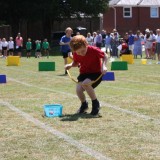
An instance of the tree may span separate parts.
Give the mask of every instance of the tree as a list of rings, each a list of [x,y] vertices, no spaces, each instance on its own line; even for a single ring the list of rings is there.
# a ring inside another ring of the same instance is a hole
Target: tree
[[[14,29],[18,28],[20,23],[24,22],[29,23],[27,22],[38,21],[42,21],[44,25],[50,26],[51,22],[55,21],[63,21],[63,18],[70,18],[72,17],[81,18],[83,14],[83,16],[89,16],[96,17],[100,14],[98,13],[103,13],[107,9],[109,0],[44,0],[22,0],[16,0],[12,1],[8,0],[1,0],[0,3],[0,25],[3,21],[3,23],[11,25]]]
[[[1,0],[0,3],[0,9],[1,7],[0,13],[0,17],[1,21],[5,20],[8,24],[13,22],[14,21],[19,21],[23,19],[32,21],[45,19],[43,17],[55,20],[63,19],[64,17],[68,17],[68,18],[74,15],[75,16],[80,17],[81,13],[87,16],[98,16],[100,12],[101,13],[102,13],[107,9],[109,0],[44,0],[33,0],[35,1],[29,0],[22,0],[24,1],[18,0],[11,1],[9,0]]]

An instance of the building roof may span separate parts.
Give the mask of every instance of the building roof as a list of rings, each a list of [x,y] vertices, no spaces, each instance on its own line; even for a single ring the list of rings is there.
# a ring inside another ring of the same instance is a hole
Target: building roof
[[[109,3],[110,8],[111,7],[115,6],[114,7],[118,6],[116,7],[121,6],[119,7],[126,6],[135,6],[139,7],[137,6],[142,7],[148,7],[153,6],[160,7],[160,0],[110,0]]]
[[[155,6],[160,7],[160,0],[142,0],[142,3],[141,1],[140,5],[145,6]]]

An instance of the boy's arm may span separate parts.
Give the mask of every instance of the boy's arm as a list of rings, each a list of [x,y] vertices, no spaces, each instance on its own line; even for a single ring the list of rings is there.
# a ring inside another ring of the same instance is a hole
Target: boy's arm
[[[69,45],[69,42],[65,42],[67,43],[60,41],[60,43],[58,44],[63,45]]]
[[[78,67],[79,65],[77,62],[73,61],[72,63],[68,64],[65,65],[65,69],[68,70],[73,67]]]
[[[59,45],[69,45],[70,42],[64,42],[64,37],[62,37],[59,43]]]
[[[108,57],[106,53],[104,53],[104,58],[102,60],[102,74],[105,74],[107,71],[107,66],[106,68]]]

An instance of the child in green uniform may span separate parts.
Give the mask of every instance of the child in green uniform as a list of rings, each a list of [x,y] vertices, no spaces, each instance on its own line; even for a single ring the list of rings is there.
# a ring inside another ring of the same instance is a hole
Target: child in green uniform
[[[27,58],[30,58],[31,55],[32,43],[30,38],[28,38],[28,40],[26,44],[27,56]]]
[[[41,42],[42,41],[38,40],[34,43],[36,43],[36,48],[35,52],[36,50],[35,57],[36,58],[40,58],[41,56]]]
[[[45,57],[46,55],[48,59],[49,57],[49,47],[50,49],[49,43],[46,38],[45,40],[44,38],[43,44],[42,42],[42,47],[44,51]]]

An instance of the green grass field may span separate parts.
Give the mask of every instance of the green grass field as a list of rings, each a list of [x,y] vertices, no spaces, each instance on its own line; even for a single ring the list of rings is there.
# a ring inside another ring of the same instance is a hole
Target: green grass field
[[[102,160],[160,160],[160,67],[154,60],[151,64],[141,65],[141,59],[136,59],[134,64],[128,64],[128,71],[114,71],[115,75],[115,81],[104,81],[96,88],[96,92],[102,106],[100,113],[103,117],[99,118],[94,118],[88,114],[80,115],[75,114],[80,105],[80,103],[75,93],[75,83],[70,80],[68,76],[64,76],[63,58],[60,56],[52,56],[48,59],[44,57],[39,59],[33,57],[29,59],[22,57],[20,66],[6,66],[6,60],[1,58],[0,61],[0,74],[6,74],[8,83],[0,84],[0,160],[78,160],[93,160],[97,159]],[[63,104],[63,117],[47,118],[43,116],[43,106],[46,104],[55,104],[53,103]],[[52,62],[53,60],[56,64],[56,71],[38,71],[38,62]],[[78,74],[78,69],[74,68],[69,71],[75,79]],[[111,63],[108,62],[108,72],[111,68]],[[91,102],[88,96],[89,108],[91,109]]]

